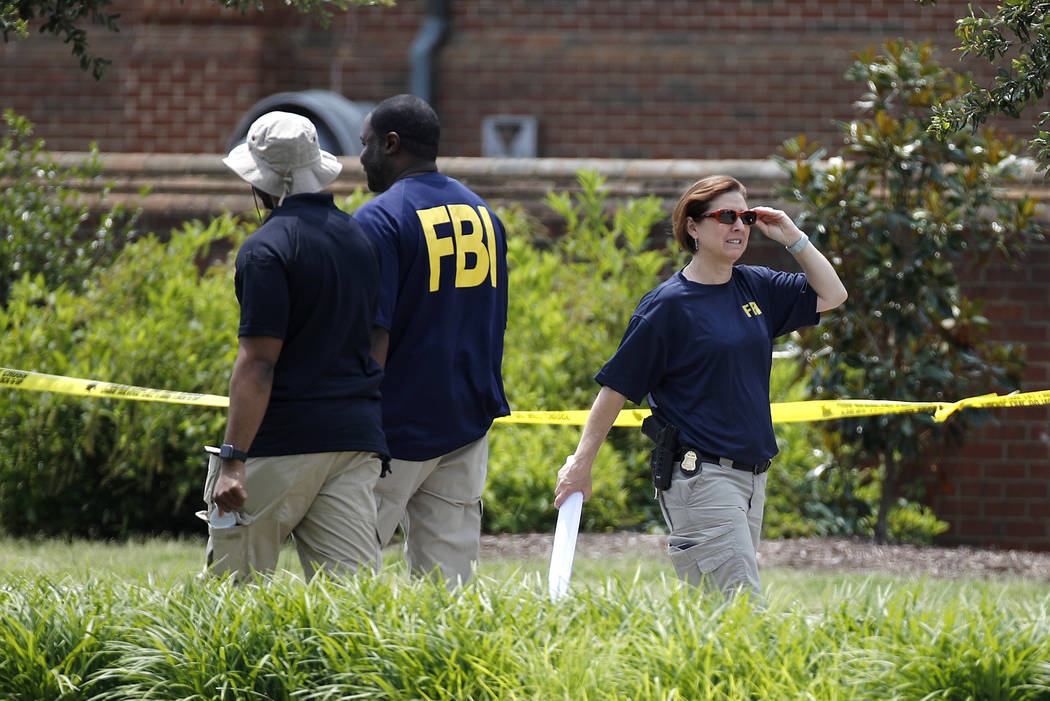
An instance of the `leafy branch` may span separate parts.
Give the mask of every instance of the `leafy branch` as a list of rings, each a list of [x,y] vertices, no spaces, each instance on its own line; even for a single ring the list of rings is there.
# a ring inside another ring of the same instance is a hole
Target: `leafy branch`
[[[969,15],[958,20],[956,34],[961,43],[957,50],[963,56],[979,56],[998,68],[992,86],[981,86],[971,80],[966,93],[934,107],[929,130],[943,139],[968,127],[975,131],[991,116],[1002,114],[1014,118],[1020,118],[1022,110],[1039,102],[1050,85],[1050,0],[1011,0],[998,5],[994,16],[982,9],[979,16],[971,6]],[[1036,122],[1036,135],[1030,144],[1042,169],[1050,169],[1050,133],[1045,128],[1050,122],[1050,111],[1041,111]],[[935,4],[935,0],[919,0],[922,5]]]

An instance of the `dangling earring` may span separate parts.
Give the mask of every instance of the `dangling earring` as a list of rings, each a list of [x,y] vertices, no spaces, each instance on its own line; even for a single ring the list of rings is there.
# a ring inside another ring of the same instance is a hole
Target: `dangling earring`
[[[694,245],[694,250],[697,251],[699,250],[699,244],[698,239],[694,238],[693,237]]]

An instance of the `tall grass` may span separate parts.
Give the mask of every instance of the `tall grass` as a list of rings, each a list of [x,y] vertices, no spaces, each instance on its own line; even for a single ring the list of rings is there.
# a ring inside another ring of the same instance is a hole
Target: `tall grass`
[[[814,590],[815,575],[776,571],[769,573],[765,605],[742,598],[725,602],[679,586],[660,561],[603,574],[583,574],[574,579],[571,596],[555,604],[549,601],[542,572],[510,563],[490,564],[472,584],[456,592],[405,577],[396,567],[380,575],[305,583],[297,573],[283,572],[261,583],[237,587],[184,570],[164,576],[141,563],[138,574],[127,573],[128,558],[114,558],[115,572],[98,562],[90,574],[79,566],[46,570],[37,563],[19,570],[7,558],[0,595],[0,699],[168,699],[720,699],[1050,699],[1050,584],[1021,588],[992,581],[947,582],[836,575]]]

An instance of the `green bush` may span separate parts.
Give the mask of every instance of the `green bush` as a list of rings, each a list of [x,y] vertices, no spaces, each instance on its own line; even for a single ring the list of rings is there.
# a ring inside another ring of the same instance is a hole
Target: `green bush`
[[[774,425],[780,452],[774,462],[767,484],[767,499],[764,523],[764,536],[771,539],[816,536],[860,535],[864,527],[863,519],[871,512],[870,504],[854,495],[856,473],[827,469],[831,456],[822,442],[816,426],[808,423],[782,423]],[[800,376],[801,359],[793,352],[774,360],[771,378],[771,402],[801,401],[805,399],[805,378]]]
[[[78,292],[64,285],[49,289],[43,275],[25,276],[13,285],[7,308],[0,313],[0,333],[4,338],[4,364],[15,368],[133,385],[225,395],[236,347],[237,310],[229,264],[201,270],[213,243],[236,241],[244,235],[234,220],[220,217],[209,224],[191,223],[164,244],[151,235],[127,246],[112,265],[88,279]],[[105,399],[75,398],[47,393],[0,391],[0,528],[12,534],[122,536],[135,532],[180,532],[199,528],[191,514],[198,507],[204,475],[203,445],[221,440],[226,411],[186,405]]]
[[[92,575],[60,578],[20,573],[6,579],[0,593],[0,698],[131,701],[205,698],[212,700],[430,699],[434,701],[556,699],[629,699],[639,701],[770,699],[915,699],[1046,700],[1050,694],[1050,616],[1045,589],[1014,599],[992,593],[980,583],[940,591],[929,583],[895,579],[886,584],[855,577],[825,589],[824,601],[808,607],[797,603],[812,576],[799,574],[788,587],[770,587],[774,596],[763,611],[745,596],[726,602],[670,580],[633,577],[575,578],[570,597],[552,604],[540,578],[515,571],[497,579],[482,576],[453,594],[424,580],[406,582],[399,576],[362,574],[341,582],[319,576],[308,584],[284,572],[260,586],[231,587],[219,580],[123,578],[91,570]]]
[[[595,172],[579,173],[579,191],[573,196],[566,192],[549,194],[547,203],[566,223],[566,233],[554,239],[513,212],[501,213],[508,228],[509,307],[503,373],[511,407],[514,411],[588,409],[599,389],[592,377],[617,346],[630,315],[642,295],[660,282],[673,258],[668,241],[653,243],[649,232],[666,216],[655,197],[632,200],[615,209],[602,190],[602,180]],[[554,525],[553,493],[557,470],[575,448],[581,428],[526,425],[497,425],[492,432],[484,527],[490,532],[549,531]],[[647,439],[636,429],[615,428],[596,459],[594,493],[583,513],[583,528],[600,531],[655,528],[663,522],[648,482]]]
[[[0,213],[0,309],[6,304],[11,285],[25,274],[41,274],[49,288],[64,283],[71,286],[78,286],[98,267],[107,265],[124,245],[135,237],[134,223],[137,217],[118,205],[95,219],[89,215],[89,204],[70,183],[97,181],[101,175],[101,162],[97,148],[92,144],[90,156],[76,167],[60,167],[45,149],[43,140],[32,140],[32,123],[8,109],[2,114],[3,135],[0,150]],[[104,184],[99,195],[100,199],[109,192],[109,186]]]

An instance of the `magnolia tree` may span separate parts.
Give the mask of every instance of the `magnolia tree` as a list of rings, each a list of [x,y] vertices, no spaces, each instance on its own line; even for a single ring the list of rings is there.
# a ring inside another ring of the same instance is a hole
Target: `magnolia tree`
[[[950,401],[975,394],[1016,389],[1023,365],[1023,348],[988,341],[982,302],[963,295],[958,269],[982,266],[993,257],[1019,261],[1029,241],[1040,236],[1032,198],[1007,196],[1000,189],[1018,170],[1017,145],[989,131],[961,133],[944,142],[928,130],[935,106],[962,93],[966,82],[934,61],[929,44],[887,43],[881,53],[858,54],[846,77],[862,86],[855,119],[841,126],[844,144],[834,157],[802,137],[786,142],[778,160],[790,179],[781,195],[800,206],[799,227],[814,234],[834,261],[851,297],[830,323],[810,332],[802,341],[811,369],[811,391],[815,397],[921,401]],[[880,471],[883,485],[874,536],[885,542],[888,514],[902,493],[917,497],[929,451],[941,442],[961,439],[977,412],[967,412],[942,425],[923,414],[879,416],[824,423],[825,438],[839,465]]]

